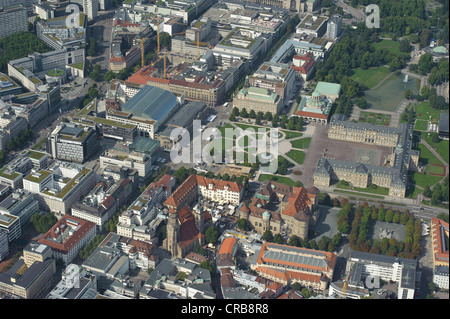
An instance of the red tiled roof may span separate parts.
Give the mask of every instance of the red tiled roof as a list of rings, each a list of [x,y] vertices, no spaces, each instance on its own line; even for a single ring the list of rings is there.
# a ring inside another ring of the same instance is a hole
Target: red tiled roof
[[[79,241],[83,239],[89,231],[97,225],[93,223],[73,216],[65,215],[42,237],[38,241],[41,243],[50,246],[54,250],[62,254],[66,254],[72,250]],[[55,238],[57,227],[60,231],[63,224],[67,229],[67,223],[72,224],[71,220],[75,221],[79,226],[77,230],[69,237],[62,243],[57,243],[49,238]]]
[[[328,115],[327,115],[320,113],[311,112],[301,111],[297,111],[296,110],[295,115],[305,117],[313,118],[326,119],[324,120],[328,119]]]
[[[178,213],[178,218],[180,222],[180,228],[178,242],[181,248],[183,248],[191,244],[191,243],[200,239],[205,236],[199,232],[195,224],[195,219],[193,214],[189,207],[186,204]]]
[[[432,237],[433,243],[432,241],[433,248],[434,262],[441,264],[449,264],[449,252],[448,248],[444,252],[443,248],[445,244],[444,242],[445,240],[442,235],[441,229],[444,229],[444,233],[448,236],[449,230],[449,224],[442,220],[437,218],[432,218],[431,229]]]
[[[206,257],[202,256],[202,255],[192,252],[190,252],[185,258],[185,259],[190,260],[196,263],[200,263],[199,264],[204,261],[207,261]]]
[[[234,248],[237,242],[237,239],[234,237],[228,237],[224,239],[220,247],[218,255],[225,254],[229,253],[228,254],[232,255],[233,251]]]
[[[221,271],[221,275],[220,279],[222,288],[232,288],[236,287],[236,283],[230,269],[228,268],[222,268]]]
[[[235,182],[223,181],[216,179],[212,179],[193,174],[189,176],[171,195],[166,201],[165,205],[179,208],[178,206],[187,198],[193,195],[193,192],[198,192],[198,186],[201,185],[207,187],[212,184],[214,190],[219,189],[223,189],[226,187],[228,187],[230,191],[240,192],[243,187],[244,186]]]
[[[109,196],[103,200],[102,204],[101,205],[107,210],[111,208],[114,204],[116,200],[115,199],[114,197],[110,195],[111,196]]]
[[[298,220],[308,220],[309,218],[307,214],[311,204],[311,200],[310,200],[304,187],[294,187],[292,191],[292,195],[288,199],[288,203],[286,207],[282,212],[283,215],[291,216],[292,217],[296,216],[296,219],[301,218]]]
[[[324,251],[321,251],[304,248],[297,248],[306,254],[310,251],[315,253],[319,252],[323,254],[323,257],[326,261],[326,268],[317,266],[308,265],[300,264],[282,260],[277,260],[269,259],[264,257],[265,252],[270,249],[279,247],[281,249],[287,245],[269,243],[265,242],[261,247],[260,251],[257,257],[257,264],[263,265],[269,263],[275,263],[290,266],[300,267],[306,269],[317,270],[325,272],[328,272],[334,269],[337,257],[336,254]]]

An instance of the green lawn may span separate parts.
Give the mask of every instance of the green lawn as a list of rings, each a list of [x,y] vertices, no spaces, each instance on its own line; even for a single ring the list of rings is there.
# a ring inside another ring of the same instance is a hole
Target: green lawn
[[[418,131],[424,131],[428,130],[428,120],[424,120],[418,119],[415,123],[414,129]]]
[[[424,173],[414,172],[412,180],[414,184],[423,188],[433,185],[439,182],[443,177],[441,176],[430,175],[426,173]]]
[[[434,164],[443,165],[443,164],[427,147],[421,143],[419,144],[420,156],[419,161],[424,165],[430,164]]]
[[[300,181],[296,182],[295,182],[291,179],[287,177],[280,176],[267,174],[261,174],[259,177],[259,181],[262,182],[266,181],[267,180],[272,180],[272,181],[281,183],[287,185],[291,186],[295,186],[299,187],[303,184]]]
[[[382,41],[375,43],[372,45],[376,48],[374,49],[383,49],[383,48],[387,49],[392,53],[399,55],[401,54],[398,41],[388,40],[382,40]]]
[[[381,195],[389,195],[389,188],[381,187],[379,187],[373,184],[369,185],[369,187],[365,188],[352,187],[351,185],[344,185],[341,181],[336,184],[337,189],[338,188],[350,190],[367,193],[371,193]]]
[[[360,115],[359,122],[375,124],[376,125],[384,125],[388,126],[390,124],[391,116],[387,114],[371,112],[361,111]]]
[[[230,128],[234,130],[234,128],[231,124],[227,123],[225,125],[218,128],[223,138],[224,136],[225,138],[225,129]]]
[[[261,132],[266,132],[270,130],[269,128],[261,127],[252,125],[244,124],[239,124],[235,123],[235,125],[245,130],[248,128],[254,129],[256,133],[257,132],[259,131],[257,130],[261,130]]]
[[[415,107],[416,115],[416,119],[426,120],[430,120],[430,116],[433,123],[438,123],[440,115],[441,111],[443,110],[437,110],[432,108],[429,102],[424,101],[426,102],[421,102],[420,104]]]
[[[301,151],[297,150],[292,150],[287,153],[286,154],[286,155],[297,163],[301,165],[303,162],[305,157],[305,153]]]
[[[281,130],[285,135],[285,139],[289,139],[303,136],[303,134],[299,132],[291,131]]]
[[[311,140],[311,139],[309,136],[308,138],[304,138],[296,140],[290,142],[293,148],[304,149],[309,147]]]
[[[435,135],[438,133],[422,133],[421,135],[424,140],[440,155],[445,162],[449,163],[449,140],[445,140],[439,139],[441,140],[437,143],[433,143],[432,140],[433,135]]]
[[[370,68],[363,70],[360,68],[353,69],[354,73],[351,78],[362,85],[370,89],[377,85],[379,82],[391,73],[387,67],[382,66],[378,67]]]
[[[360,193],[344,190],[339,189],[335,189],[334,192],[336,193],[340,193],[352,195],[367,197],[369,198],[384,199],[384,197],[382,196],[375,195],[364,193]]]
[[[445,169],[445,167],[441,166],[427,165],[426,170],[427,173],[429,174],[433,174],[444,175]]]
[[[424,188],[435,184],[442,180],[443,176],[430,175],[429,172],[434,173],[442,173],[443,169],[428,164],[432,164],[443,165],[443,163],[426,147],[421,143],[419,143],[420,156],[419,160],[422,164],[426,166],[425,172],[412,172],[412,184]],[[415,188],[412,196],[416,196],[420,191],[416,188]]]

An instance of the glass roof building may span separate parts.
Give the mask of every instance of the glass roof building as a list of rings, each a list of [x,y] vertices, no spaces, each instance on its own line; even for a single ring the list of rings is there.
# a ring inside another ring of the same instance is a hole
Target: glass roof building
[[[160,124],[164,122],[177,110],[180,105],[176,95],[166,90],[156,87],[145,85],[136,95],[123,105],[122,110],[130,113],[137,117],[154,120]]]

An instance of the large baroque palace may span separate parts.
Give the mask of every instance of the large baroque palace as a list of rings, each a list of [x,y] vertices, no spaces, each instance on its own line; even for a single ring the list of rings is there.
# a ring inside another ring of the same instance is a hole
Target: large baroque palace
[[[331,120],[327,136],[331,139],[379,146],[390,147],[392,151],[385,159],[383,166],[361,163],[345,161],[322,157],[318,162],[313,178],[314,180],[314,185],[318,187],[323,186],[327,187],[331,185],[332,181],[338,181],[343,180],[351,183],[353,187],[365,188],[372,184],[382,187],[389,188],[389,196],[404,198],[408,182],[408,170],[417,169],[419,162],[419,151],[412,150],[413,132],[413,125],[404,123],[400,124],[399,128],[381,126],[364,123],[358,123],[347,121],[345,116],[341,114],[334,114]]]

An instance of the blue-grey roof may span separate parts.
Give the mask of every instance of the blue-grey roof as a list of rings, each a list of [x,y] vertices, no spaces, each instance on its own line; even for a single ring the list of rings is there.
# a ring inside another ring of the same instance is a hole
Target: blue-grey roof
[[[154,120],[160,122],[164,122],[168,116],[179,104],[175,95],[169,91],[156,87],[145,85],[136,95],[123,105],[122,110],[131,113],[135,116]]]

